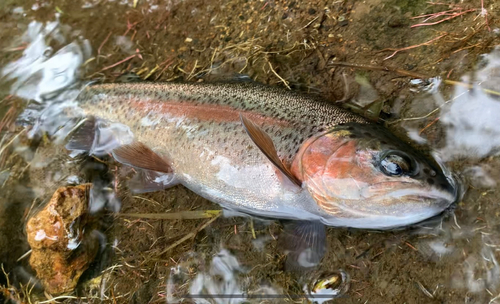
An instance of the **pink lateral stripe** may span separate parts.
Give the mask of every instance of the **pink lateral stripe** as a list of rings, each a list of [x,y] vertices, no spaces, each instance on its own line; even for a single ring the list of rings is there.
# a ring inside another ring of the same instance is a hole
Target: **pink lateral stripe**
[[[291,124],[287,121],[265,116],[261,114],[249,111],[235,109],[229,106],[216,105],[212,104],[197,104],[193,102],[163,101],[152,101],[130,100],[130,106],[142,112],[146,115],[150,112],[158,112],[162,114],[168,114],[180,117],[195,118],[203,121],[226,122],[235,122],[240,120],[239,114],[241,113],[258,125],[269,124],[284,126],[288,126]]]

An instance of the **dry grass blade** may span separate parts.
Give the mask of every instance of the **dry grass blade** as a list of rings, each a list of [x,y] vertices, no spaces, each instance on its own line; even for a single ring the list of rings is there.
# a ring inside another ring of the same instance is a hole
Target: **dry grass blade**
[[[173,213],[127,213],[119,214],[119,216],[125,217],[129,217],[147,219],[177,220],[194,219],[212,218],[217,217],[223,212],[220,210],[204,210],[202,211],[184,211]]]
[[[22,134],[27,130],[25,129],[24,129],[17,134],[7,143],[2,147],[1,147],[0,151],[0,155],[4,154],[3,153],[7,148],[9,146]]]
[[[159,255],[161,255],[176,247],[180,244],[190,239],[195,237],[197,233],[204,229],[213,222],[221,215],[219,214],[206,222],[199,227],[193,232],[189,233],[161,252]]]

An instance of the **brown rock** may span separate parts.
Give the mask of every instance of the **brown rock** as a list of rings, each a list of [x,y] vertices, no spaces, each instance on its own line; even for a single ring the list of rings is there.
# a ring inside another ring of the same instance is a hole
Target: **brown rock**
[[[73,290],[79,278],[95,257],[98,249],[98,240],[91,237],[85,229],[89,217],[88,212],[88,191],[91,185],[86,184],[77,186],[59,188],[54,194],[46,207],[29,220],[26,227],[28,242],[32,249],[30,264],[37,273],[38,277],[42,282],[47,292],[54,294],[64,293]]]

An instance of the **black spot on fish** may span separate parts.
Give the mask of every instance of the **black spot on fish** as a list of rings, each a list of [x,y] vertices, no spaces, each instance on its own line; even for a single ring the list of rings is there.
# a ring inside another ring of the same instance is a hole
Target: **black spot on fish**
[[[428,184],[433,185],[435,183],[434,179],[430,178],[428,178],[427,181]]]
[[[429,175],[430,171],[428,168],[424,168],[423,171],[425,174]]]

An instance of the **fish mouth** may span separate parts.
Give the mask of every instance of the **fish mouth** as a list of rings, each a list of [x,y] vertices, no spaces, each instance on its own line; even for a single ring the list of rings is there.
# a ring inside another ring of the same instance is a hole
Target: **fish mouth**
[[[456,201],[456,193],[451,193],[447,191],[443,191],[438,189],[433,189],[430,191],[427,189],[405,189],[403,190],[397,190],[393,191],[386,195],[387,196],[395,198],[400,198],[403,200],[420,200],[424,199],[431,200],[441,200],[449,202],[450,204]]]
[[[423,187],[419,182],[405,181],[401,181],[397,183],[401,185],[397,189],[384,193],[372,195],[366,195],[365,198],[377,201],[387,199],[388,197],[401,200],[401,201],[408,200],[416,201],[429,200],[442,200],[448,202],[450,204],[457,201],[459,196],[459,188],[454,181],[448,179],[448,187],[441,189],[437,187]],[[394,182],[380,182],[372,185],[372,187],[384,190],[384,185],[386,184],[390,186]]]
[[[350,216],[347,217],[358,218],[373,219],[379,217],[390,219],[419,219],[417,220],[409,220],[408,224],[415,223],[437,215],[450,208],[457,200],[454,194],[444,190],[434,189],[406,188],[375,196],[367,197],[370,202],[370,207],[366,210],[354,207],[356,205],[342,204],[337,204],[337,207],[345,214]]]

